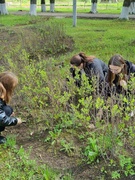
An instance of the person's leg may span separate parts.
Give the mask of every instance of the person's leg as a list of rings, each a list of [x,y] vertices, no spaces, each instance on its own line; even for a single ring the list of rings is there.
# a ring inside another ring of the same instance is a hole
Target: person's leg
[[[0,144],[2,144],[6,142],[6,138],[3,136],[1,136],[1,132],[4,131],[5,127],[0,126]]]
[[[2,144],[6,143],[6,138],[5,137],[0,135],[0,144]]]

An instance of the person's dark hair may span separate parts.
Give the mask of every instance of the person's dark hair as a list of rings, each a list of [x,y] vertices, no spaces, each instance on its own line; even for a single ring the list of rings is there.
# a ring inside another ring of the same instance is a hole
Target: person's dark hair
[[[18,83],[18,79],[16,75],[14,73],[10,72],[2,72],[4,73],[0,73],[0,98],[2,98],[7,104],[10,100],[12,95],[12,93],[14,89]]]
[[[121,55],[117,54],[113,56],[112,56],[109,61],[108,64],[108,68],[110,65],[119,66],[119,67],[123,66],[123,67],[120,73],[118,74],[120,74],[119,79],[119,81],[123,79],[123,80],[127,81],[127,67],[126,63],[124,59]],[[107,77],[107,81],[111,86],[113,82],[116,76],[117,75],[113,73],[109,70],[111,69],[109,68]]]
[[[92,62],[95,57],[96,56],[86,56],[85,53],[81,52],[78,54],[73,56],[70,60],[70,64],[77,66],[77,67],[81,65],[82,62],[83,64],[84,68],[86,66],[84,65],[88,62]]]

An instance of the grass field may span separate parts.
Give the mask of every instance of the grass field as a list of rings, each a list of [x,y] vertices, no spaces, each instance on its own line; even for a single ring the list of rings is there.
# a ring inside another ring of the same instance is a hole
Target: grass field
[[[104,2],[103,3],[99,2],[97,6],[98,13],[116,14],[120,14],[122,6],[123,3],[121,2],[114,3]],[[72,12],[72,7],[73,9],[72,4],[73,4],[72,1],[68,2],[64,1],[66,2],[61,2],[57,1],[55,4],[55,11],[58,12]],[[12,2],[11,4],[7,5],[8,10],[9,12],[11,11],[24,10],[29,11],[29,1],[28,3],[24,3],[22,2],[21,4],[16,2]],[[91,7],[91,3],[89,2],[86,3],[82,2],[77,2],[77,12],[81,12],[86,13],[90,11]],[[49,11],[50,9],[50,5],[48,1],[46,1],[46,11]],[[37,11],[39,11],[40,13],[41,5],[39,1],[37,3]]]

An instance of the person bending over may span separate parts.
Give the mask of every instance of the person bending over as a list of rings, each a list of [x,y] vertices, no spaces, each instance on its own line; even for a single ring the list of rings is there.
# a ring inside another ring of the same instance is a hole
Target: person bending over
[[[121,55],[117,54],[113,56],[112,56],[109,61],[108,64],[108,71],[106,80],[108,84],[109,82],[109,87],[115,91],[113,92],[120,94],[120,93],[124,93],[124,95],[127,91],[127,81],[129,80],[131,73],[135,73],[135,65],[131,62],[127,60],[124,59]]]
[[[81,86],[81,76],[84,72],[85,74],[89,79],[91,83],[92,76],[93,77],[95,76],[100,87],[101,87],[101,84],[105,81],[105,77],[107,73],[108,69],[107,63],[106,65],[102,60],[101,60],[97,58],[94,56],[87,56],[85,53],[81,52],[78,54],[73,56],[70,60],[70,64],[71,66],[70,71],[72,74],[72,75],[74,79],[76,75],[75,68],[76,66],[79,70],[79,75],[80,79],[76,84],[79,86]],[[101,88],[100,89],[101,91]]]

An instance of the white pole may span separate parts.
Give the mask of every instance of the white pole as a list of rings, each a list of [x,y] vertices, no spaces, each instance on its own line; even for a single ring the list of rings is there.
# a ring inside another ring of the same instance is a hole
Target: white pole
[[[76,0],[73,0],[73,26],[75,27],[77,23],[77,11],[76,4]]]

